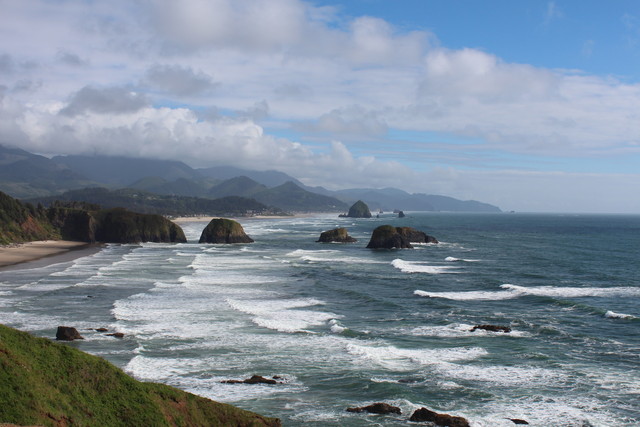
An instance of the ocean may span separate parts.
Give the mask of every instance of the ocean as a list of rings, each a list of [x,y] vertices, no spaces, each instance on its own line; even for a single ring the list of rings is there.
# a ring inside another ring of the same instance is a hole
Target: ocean
[[[480,214],[408,212],[404,219],[389,213],[370,219],[338,218],[334,213],[302,218],[239,220],[254,244],[212,245],[196,243],[206,222],[182,223],[189,244],[108,245],[95,254],[57,264],[0,271],[0,323],[53,339],[57,325],[75,326],[86,339],[67,344],[105,358],[138,379],[168,384],[209,398],[282,419],[285,426],[406,426],[413,410],[422,407],[468,418],[473,426],[513,426],[512,418],[524,419],[534,426],[632,426],[640,423],[640,215]],[[400,250],[366,250],[373,228],[385,224],[414,227],[436,237],[441,243]],[[402,415],[375,415],[347,412],[345,408],[383,401],[402,408]],[[343,226],[359,241],[353,244],[316,244],[321,231]],[[278,385],[222,384],[222,380],[247,378],[255,374],[280,377]],[[470,329],[479,324],[510,326],[510,333]],[[90,329],[102,327],[126,334],[121,340]]]

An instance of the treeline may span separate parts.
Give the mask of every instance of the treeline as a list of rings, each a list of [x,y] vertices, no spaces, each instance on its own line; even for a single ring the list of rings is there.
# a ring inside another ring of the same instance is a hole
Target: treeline
[[[286,214],[281,209],[270,207],[253,199],[235,196],[229,196],[216,199],[206,199],[194,197],[161,195],[131,189],[109,190],[105,188],[89,188],[87,189],[69,191],[60,195],[42,198],[31,199],[31,203],[40,203],[46,206],[55,206],[55,203],[80,203],[100,205],[104,208],[125,208],[139,213],[158,214],[168,216],[190,216],[199,215],[222,216],[240,216],[260,214],[265,215],[279,215]]]

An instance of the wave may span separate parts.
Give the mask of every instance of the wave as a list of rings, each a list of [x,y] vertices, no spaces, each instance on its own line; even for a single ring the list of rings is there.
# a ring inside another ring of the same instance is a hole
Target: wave
[[[481,260],[475,259],[470,259],[458,258],[450,256],[449,256],[445,258],[446,263],[447,262],[478,262]]]
[[[408,330],[408,333],[414,336],[428,336],[448,338],[484,336],[500,336],[516,338],[523,337],[528,337],[532,335],[528,332],[513,330],[509,333],[488,331],[482,329],[478,329],[473,332],[470,332],[474,325],[461,323],[454,323],[449,325],[439,326],[421,326]]]
[[[628,314],[614,312],[610,310],[606,312],[604,316],[608,318],[631,319],[635,319],[638,317]]]
[[[405,273],[421,273],[434,274],[449,273],[453,273],[456,271],[450,271],[456,267],[444,266],[438,266],[426,265],[417,262],[405,261],[401,259],[394,259],[391,264],[396,268],[400,270]]]
[[[511,284],[504,284],[500,286],[505,291],[473,291],[451,292],[429,292],[421,290],[414,291],[414,295],[433,298],[440,298],[463,301],[472,300],[504,300],[527,296],[561,297],[566,298],[595,297],[600,297],[631,296],[635,297],[640,296],[640,288],[632,287],[612,287],[606,288],[584,287],[559,287],[549,286],[527,287],[519,286]]]

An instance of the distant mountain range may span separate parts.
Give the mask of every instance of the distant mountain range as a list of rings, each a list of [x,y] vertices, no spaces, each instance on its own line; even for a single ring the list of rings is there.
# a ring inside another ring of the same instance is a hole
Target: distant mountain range
[[[499,207],[476,201],[463,201],[441,195],[411,194],[395,188],[375,189],[368,188],[333,191],[320,187],[308,187],[295,178],[279,171],[255,171],[226,166],[195,169],[179,161],[102,156],[56,156],[51,159],[19,149],[0,146],[0,190],[19,199],[39,199],[89,187],[103,187],[113,190],[126,188],[166,196],[216,199],[232,196],[255,200],[264,205],[289,211],[312,211],[345,212],[357,199],[366,202],[372,210],[439,211],[500,212]],[[73,199],[79,193],[73,193]],[[94,204],[100,201],[91,200]]]

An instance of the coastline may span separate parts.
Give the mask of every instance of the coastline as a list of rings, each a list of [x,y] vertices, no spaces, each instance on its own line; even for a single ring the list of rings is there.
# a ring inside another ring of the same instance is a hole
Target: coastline
[[[35,267],[34,263],[38,262],[38,266],[42,266],[59,262],[70,261],[79,257],[94,253],[100,249],[99,245],[91,244],[86,242],[72,241],[46,240],[48,241],[34,241],[5,246],[0,246],[0,271],[12,269],[17,266],[21,267],[28,263],[30,268]]]

